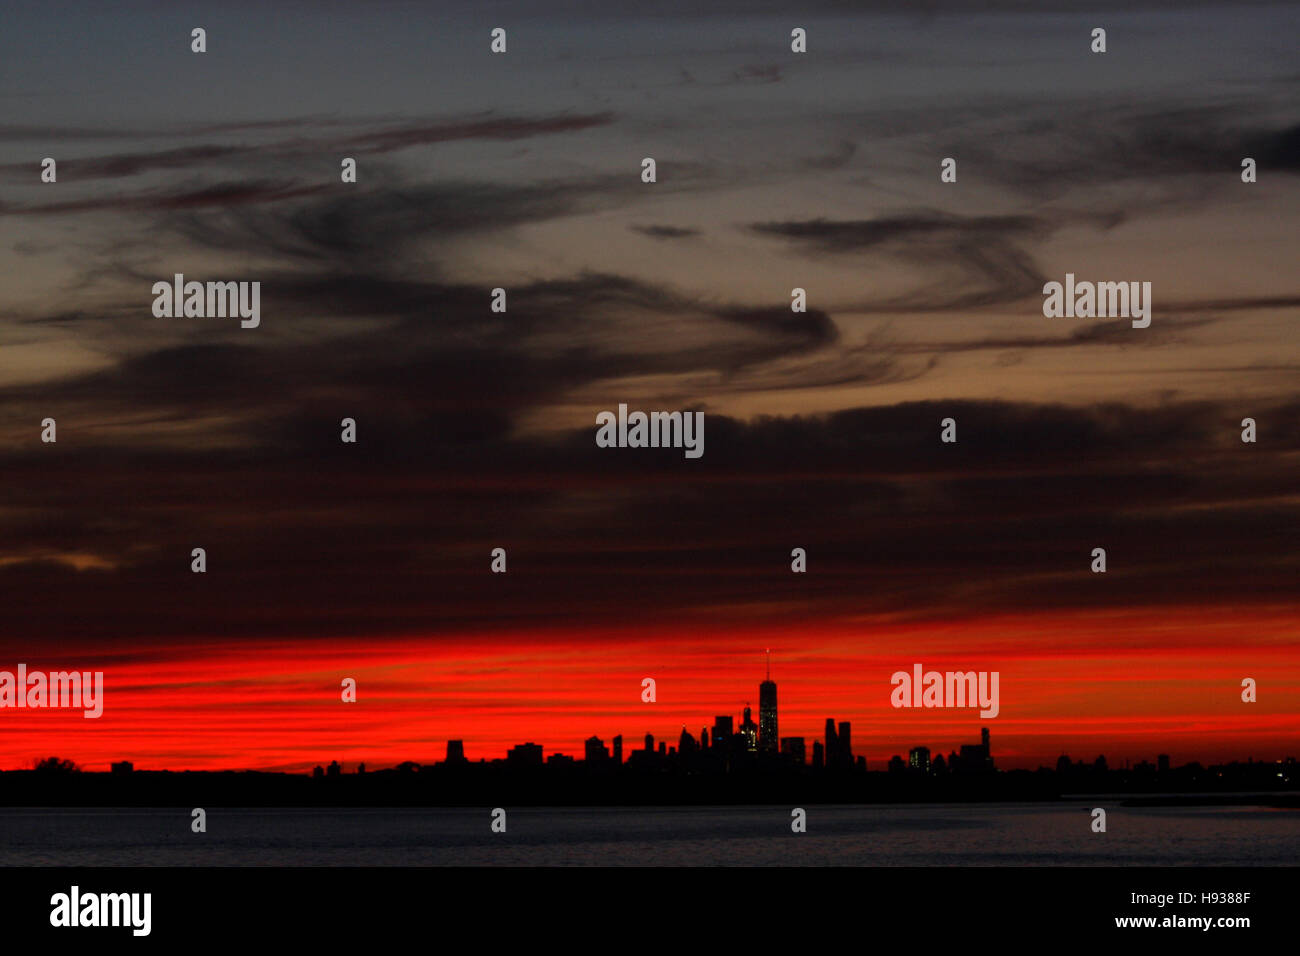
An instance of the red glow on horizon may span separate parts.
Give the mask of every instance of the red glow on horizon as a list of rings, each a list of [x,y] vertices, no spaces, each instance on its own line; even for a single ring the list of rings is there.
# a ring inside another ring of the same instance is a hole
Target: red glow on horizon
[[[675,747],[683,725],[695,736],[719,714],[739,715],[748,701],[756,714],[766,646],[773,650],[772,679],[778,683],[780,735],[820,739],[827,716],[852,722],[853,748],[874,769],[919,743],[940,754],[978,740],[981,725],[991,729],[994,756],[1002,769],[1054,764],[1061,752],[1090,761],[1103,753],[1114,767],[1168,753],[1175,763],[1280,758],[1300,752],[1300,667],[1293,609],[1164,611],[1160,610],[1055,614],[935,623],[835,622],[815,629],[759,628],[725,634],[684,627],[679,633],[554,634],[426,640],[402,637],[369,640],[216,644],[156,656],[91,649],[23,659],[30,670],[105,670],[103,717],[87,721],[78,710],[1,710],[0,768],[19,769],[54,754],[96,771],[125,758],[141,769],[305,769],[337,759],[350,771],[360,761],[373,770],[410,760],[427,764],[444,758],[447,738],[462,739],[469,759],[502,757],[510,746],[527,741],[580,757],[586,737],[623,735],[624,755],[640,747],[647,732]],[[997,670],[1001,676],[999,717],[981,721],[977,710],[892,708],[890,675],[917,663],[929,670]],[[1258,681],[1259,702],[1246,705],[1239,697],[1242,677]],[[341,702],[341,681],[356,678],[358,703]],[[642,678],[657,680],[657,702],[641,703]]]

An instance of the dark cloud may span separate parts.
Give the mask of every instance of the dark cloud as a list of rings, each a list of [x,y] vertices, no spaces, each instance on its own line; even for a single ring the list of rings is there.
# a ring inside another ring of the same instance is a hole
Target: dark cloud
[[[63,181],[134,176],[147,171],[186,168],[208,164],[238,155],[253,152],[251,147],[203,145],[148,152],[127,153],[97,157],[63,159],[58,165]],[[12,180],[31,179],[39,168],[35,163],[14,163],[0,168]]]
[[[920,615],[1196,601],[1275,601],[1294,597],[1297,565],[1289,534],[1298,519],[1290,461],[1300,448],[1300,405],[1257,406],[1261,443],[1247,447],[1238,440],[1240,409],[1204,402],[1143,407],[1115,404],[1082,408],[993,402],[930,402],[743,422],[706,414],[706,455],[690,462],[676,450],[596,449],[593,425],[550,438],[524,437],[494,408],[419,390],[413,368],[407,392],[326,391],[320,379],[313,403],[300,399],[310,375],[272,369],[243,349],[161,354],[129,369],[138,389],[180,389],[187,374],[225,392],[210,410],[226,407],[258,441],[160,450],[121,442],[112,424],[63,419],[59,446],[10,447],[2,461],[7,479],[6,545],[0,570],[13,637],[175,639],[450,631],[546,624],[617,626],[635,606],[638,620],[664,623],[744,606],[772,621],[875,612]],[[789,549],[807,547],[815,572],[798,580],[788,572]],[[488,573],[488,552],[500,545],[511,555],[509,576]],[[1088,573],[1090,551],[1106,546],[1112,570],[1103,579]],[[53,554],[93,555],[102,568],[78,571]],[[341,416],[358,419],[358,445],[338,442]],[[189,550],[208,548],[209,573],[189,573]],[[939,443],[940,419],[957,419],[958,444]],[[480,393],[491,396],[498,370],[479,366]],[[273,401],[277,387],[296,397]]]
[[[1115,225],[1148,213],[1200,206],[1213,196],[1216,181],[1220,188],[1240,185],[1241,159],[1253,156],[1263,171],[1291,173],[1298,169],[1300,126],[1276,124],[1268,97],[1259,97],[1225,105],[1144,104],[1083,102],[1059,103],[1049,110],[1038,104],[986,109],[986,119],[942,134],[944,154],[957,157],[962,171],[999,184],[1034,201],[1061,201],[1051,214],[1077,216],[1063,201],[1068,196],[1086,197],[1099,225]]]
[[[838,221],[821,218],[811,220],[755,223],[750,228],[757,233],[805,243],[820,251],[842,253],[871,248],[885,244],[936,238],[942,241],[1003,239],[1009,237],[1021,238],[1044,230],[1043,224],[1028,216],[998,216],[963,218],[947,214],[922,212],[908,215],[888,216],[867,220]]]
[[[375,186],[340,189],[333,185],[303,187],[304,196],[321,196],[304,203],[249,203],[191,210],[202,204],[185,199],[153,200],[151,211],[176,214],[156,216],[149,228],[177,236],[196,249],[246,252],[278,263],[316,267],[332,262],[351,272],[357,259],[364,259],[390,271],[411,262],[417,246],[424,251],[415,256],[423,270],[437,269],[439,260],[428,257],[439,242],[448,242],[576,215],[597,212],[648,201],[646,189],[634,174],[596,174],[575,178],[514,184],[451,179],[420,183],[409,182],[397,174]],[[711,180],[708,171],[682,163],[674,173],[675,182],[664,191],[698,189]]]
[[[783,359],[815,352],[837,341],[837,328],[825,312],[793,313],[784,308],[718,308],[665,288],[614,275],[591,273],[511,287],[508,315],[491,316],[487,289],[475,286],[392,278],[366,272],[338,273],[307,271],[263,276],[263,315],[274,315],[276,338],[246,335],[234,321],[141,318],[145,305],[119,307],[26,318],[30,324],[82,328],[104,323],[125,324],[165,340],[178,330],[224,334],[216,341],[142,349],[137,338],[127,353],[108,368],[37,385],[0,389],[0,405],[44,405],[55,414],[75,419],[88,405],[119,421],[223,417],[235,423],[248,416],[285,414],[311,401],[324,388],[339,400],[371,408],[380,417],[407,418],[412,392],[418,389],[424,401],[454,417],[468,396],[492,385],[477,401],[506,425],[596,383],[628,377],[716,372],[735,374]],[[691,341],[645,333],[647,324],[671,322],[693,328]],[[331,335],[319,334],[320,315],[347,321]]]
[[[533,186],[443,182],[434,184],[401,186],[376,190],[360,189],[344,192],[334,189],[318,202],[273,208],[221,208],[200,216],[175,216],[159,221],[158,227],[177,234],[199,248],[248,251],[273,261],[313,264],[336,262],[350,270],[358,257],[392,265],[417,242],[513,228],[525,223],[543,221],[600,205],[605,194],[601,186],[616,187],[614,183],[573,182]]]
[[[1248,155],[1256,159],[1257,163],[1266,170],[1277,170],[1291,172],[1300,171],[1300,125],[1292,125],[1283,129],[1249,133],[1243,138]]]
[[[632,225],[631,229],[651,238],[667,240],[672,239],[692,238],[700,235],[700,231],[692,228],[685,228],[662,225]]]
[[[311,166],[317,156],[326,151],[355,155],[385,154],[412,147],[468,140],[519,140],[540,136],[578,132],[612,124],[612,112],[527,117],[495,115],[396,121],[345,135],[324,135],[330,128],[344,125],[342,121],[323,122],[307,119],[212,125],[172,130],[165,136],[191,138],[269,131],[310,130],[310,134],[253,146],[210,143],[99,156],[58,158],[60,181],[66,184],[109,178],[125,178],[158,171],[190,170],[238,162],[275,164],[281,172]],[[190,189],[174,187],[109,197],[27,205],[0,204],[0,214],[30,214],[162,208],[223,202],[273,201],[322,189],[310,184],[270,188],[265,182]],[[0,174],[13,182],[34,182],[41,167],[30,161],[0,165]],[[95,141],[106,137],[103,132],[84,129],[51,130],[44,139]],[[0,138],[29,139],[30,128],[0,126]],[[135,131],[140,138],[163,134]],[[374,125],[352,122],[352,128]]]
[[[925,211],[860,220],[817,219],[755,223],[749,227],[755,234],[792,241],[807,247],[811,254],[880,254],[927,269],[926,286],[910,293],[856,306],[859,311],[935,311],[1008,303],[1039,294],[1046,280],[1023,245],[1027,240],[1044,236],[1053,230],[1041,220],[1027,216],[964,217]]]
[[[201,207],[226,208],[252,204],[280,202],[321,193],[333,187],[325,184],[301,185],[286,183],[248,181],[244,182],[188,188],[182,187],[168,190],[149,190],[137,193],[22,205],[0,201],[0,216],[58,215],[107,212],[142,212],[191,209]]]
[[[415,146],[462,140],[492,139],[509,141],[542,135],[575,132],[611,124],[614,120],[613,113],[603,112],[598,114],[528,118],[496,116],[421,124],[404,124],[351,137],[344,142],[344,146],[368,153],[383,153]]]
[[[1052,349],[1073,349],[1083,345],[1118,345],[1126,348],[1167,346],[1186,341],[1188,333],[1219,321],[1219,317],[1211,316],[1192,318],[1163,312],[1141,336],[1133,336],[1130,319],[1110,320],[1094,319],[1075,326],[1063,334],[1053,335],[1039,333],[1010,336],[982,337],[959,340],[917,341],[891,338],[888,329],[872,336],[866,345],[854,347],[850,352],[860,351],[878,355],[942,355],[952,353],[1005,350],[1010,351]]]

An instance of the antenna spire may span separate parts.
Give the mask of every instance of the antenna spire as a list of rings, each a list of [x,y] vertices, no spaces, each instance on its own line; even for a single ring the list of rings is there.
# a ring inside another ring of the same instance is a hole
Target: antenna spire
[[[766,669],[766,680],[770,683],[770,647],[766,651],[767,662]]]

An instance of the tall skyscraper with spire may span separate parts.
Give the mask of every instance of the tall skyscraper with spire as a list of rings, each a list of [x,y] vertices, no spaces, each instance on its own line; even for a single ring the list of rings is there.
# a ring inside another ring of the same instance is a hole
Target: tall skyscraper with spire
[[[776,754],[779,749],[777,706],[777,684],[770,679],[770,648],[767,652],[767,663],[766,678],[760,685],[759,749],[764,752]]]

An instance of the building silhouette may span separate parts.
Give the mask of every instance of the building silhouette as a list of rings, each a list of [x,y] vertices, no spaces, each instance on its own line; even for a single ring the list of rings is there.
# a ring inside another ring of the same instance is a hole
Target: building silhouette
[[[981,743],[976,745],[968,744],[961,746],[959,755],[950,755],[949,762],[949,769],[963,773],[990,772],[995,769],[990,750],[990,736],[988,728],[981,728]],[[1068,758],[1061,758],[1066,760],[1068,765]]]
[[[854,763],[851,746],[851,724],[847,721],[840,722],[837,731],[834,718],[827,718],[825,725],[825,766],[829,769],[836,769],[843,770],[852,768]]]
[[[717,715],[715,719],[711,736],[711,748],[722,748],[722,754],[730,751],[733,733],[733,717],[729,715]]]
[[[779,745],[777,705],[777,684],[770,679],[770,649],[767,654],[767,667],[765,680],[760,683],[759,692],[760,707],[759,726],[759,749],[769,754],[777,753]]]
[[[743,718],[740,730],[741,743],[744,751],[751,754],[757,753],[758,747],[758,725],[753,722],[751,708],[747,703],[743,711]]]
[[[929,773],[931,768],[931,760],[929,748],[922,746],[913,747],[909,752],[909,759],[908,764],[910,769],[923,773]]]
[[[509,765],[517,767],[539,767],[543,765],[543,747],[539,744],[529,742],[517,745],[507,752],[506,760]]]

